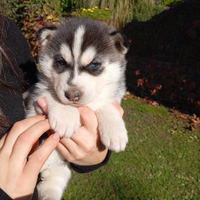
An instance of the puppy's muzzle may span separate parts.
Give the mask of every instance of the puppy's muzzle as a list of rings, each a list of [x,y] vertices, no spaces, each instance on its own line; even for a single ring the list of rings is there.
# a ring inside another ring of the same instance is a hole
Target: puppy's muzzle
[[[66,91],[65,94],[66,98],[70,101],[79,101],[79,100],[81,97],[82,93],[79,91]]]

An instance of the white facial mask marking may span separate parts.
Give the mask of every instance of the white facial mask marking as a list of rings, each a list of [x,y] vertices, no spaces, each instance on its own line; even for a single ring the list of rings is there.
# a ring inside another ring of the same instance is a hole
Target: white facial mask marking
[[[71,51],[68,45],[64,44],[62,44],[61,47],[61,49],[60,49],[62,57],[66,60],[67,63],[71,64],[73,62],[72,57]]]
[[[75,33],[73,47],[73,52],[75,60],[76,63],[81,52],[81,48],[83,40],[83,36],[85,32],[84,26],[80,26],[80,28],[79,26]]]
[[[83,35],[84,37],[85,30],[84,26],[80,26],[80,28],[79,26],[75,33],[73,46],[74,62],[74,78],[75,80],[78,75],[78,59],[81,53],[81,48],[83,40]]]
[[[87,48],[83,53],[80,60],[82,65],[85,66],[86,66],[91,63],[94,58],[95,58],[96,52],[95,48],[91,46]]]

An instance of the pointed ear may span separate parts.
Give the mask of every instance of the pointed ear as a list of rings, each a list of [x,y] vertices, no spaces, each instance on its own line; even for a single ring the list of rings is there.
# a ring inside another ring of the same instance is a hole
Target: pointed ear
[[[113,41],[116,48],[121,54],[125,55],[128,51],[128,46],[129,48],[128,42],[125,36],[123,35],[118,31],[113,31],[115,32],[110,33],[110,36]]]
[[[57,29],[57,28],[56,26],[52,26],[50,27],[46,27],[42,28],[37,32],[36,36],[40,44],[43,46],[47,43],[47,40],[51,38],[55,33]]]

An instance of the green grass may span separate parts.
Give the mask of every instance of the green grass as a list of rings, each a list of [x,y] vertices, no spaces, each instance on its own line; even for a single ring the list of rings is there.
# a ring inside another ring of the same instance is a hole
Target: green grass
[[[199,139],[200,135],[199,132],[193,132],[187,129],[187,121],[181,118],[177,119],[173,113],[168,112],[167,108],[161,106],[155,107],[145,104],[143,100],[133,99],[129,98],[121,103],[124,109],[125,113],[124,117],[129,134],[129,142],[125,151],[118,153],[113,152],[109,162],[107,165],[93,172],[86,174],[78,174],[74,172],[72,180],[65,193],[65,199],[81,200],[84,199],[107,200],[135,199],[146,200],[150,199],[167,200],[178,199],[183,200],[196,199],[200,199],[200,186]]]

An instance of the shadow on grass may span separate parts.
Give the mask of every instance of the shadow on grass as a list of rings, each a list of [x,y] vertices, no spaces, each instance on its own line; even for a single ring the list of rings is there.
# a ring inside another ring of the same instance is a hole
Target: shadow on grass
[[[183,112],[183,113],[200,115],[200,55],[199,57],[200,49],[200,0],[190,0],[162,12],[154,17],[150,20],[145,22],[132,21],[124,27],[123,31],[131,43],[131,45],[127,57],[128,62],[126,75],[127,79],[127,86],[130,91],[134,91],[138,95],[142,97],[149,97],[170,108],[175,107]]]

